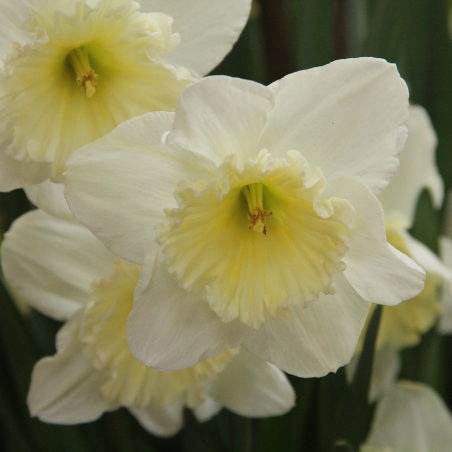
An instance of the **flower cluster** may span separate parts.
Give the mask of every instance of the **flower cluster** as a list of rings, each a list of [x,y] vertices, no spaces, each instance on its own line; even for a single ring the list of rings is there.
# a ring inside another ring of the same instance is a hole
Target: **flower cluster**
[[[1,2],[0,21],[6,26],[0,33],[0,190],[7,191],[24,186],[29,199],[40,208],[18,218],[6,235],[1,250],[3,272],[14,294],[34,309],[64,323],[56,338],[56,355],[41,359],[34,368],[28,398],[30,413],[49,423],[71,424],[92,421],[106,412],[125,406],[147,430],[162,437],[176,434],[183,426],[183,408],[189,408],[201,423],[225,407],[243,416],[262,417],[284,414],[295,405],[295,392],[283,371],[299,377],[321,377],[349,363],[353,374],[375,305],[384,305],[377,339],[371,400],[379,400],[371,431],[361,451],[405,450],[396,430],[405,429],[409,402],[422,413],[436,410],[435,424],[442,424],[442,444],[452,440],[452,421],[432,390],[407,382],[396,383],[399,350],[419,343],[421,335],[436,323],[444,310],[438,287],[449,288],[452,273],[433,252],[409,234],[421,189],[429,188],[436,208],[441,206],[444,188],[434,162],[436,136],[425,109],[408,105],[408,90],[395,65],[376,58],[339,59],[325,66],[292,73],[266,87],[253,81],[223,76],[205,76],[231,48],[247,21],[251,0],[185,0],[77,0]],[[429,432],[433,419],[424,419]]]

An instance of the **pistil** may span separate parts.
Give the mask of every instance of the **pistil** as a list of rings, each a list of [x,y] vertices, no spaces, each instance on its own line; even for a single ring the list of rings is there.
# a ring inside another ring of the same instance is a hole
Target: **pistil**
[[[85,48],[82,46],[73,50],[68,54],[67,59],[76,74],[76,82],[89,98],[93,96],[96,91],[97,81],[99,77],[90,66],[90,63],[88,53]]]
[[[265,211],[263,207],[263,183],[256,183],[254,184],[250,184],[242,188],[242,192],[244,195],[247,201],[249,211],[248,216],[249,224],[249,228],[257,232],[261,232],[266,236],[266,218],[272,214],[272,212]]]

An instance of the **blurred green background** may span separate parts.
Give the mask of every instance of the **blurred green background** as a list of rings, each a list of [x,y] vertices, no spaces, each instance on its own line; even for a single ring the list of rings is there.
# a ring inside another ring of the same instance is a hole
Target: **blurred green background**
[[[371,408],[367,406],[366,397],[373,342],[377,325],[368,332],[368,345],[363,354],[358,382],[350,387],[346,385],[343,370],[320,379],[290,378],[297,393],[297,406],[290,412],[282,417],[259,420],[242,418],[225,410],[206,424],[198,424],[187,410],[184,430],[172,439],[160,439],[147,434],[125,409],[106,414],[97,422],[76,426],[47,425],[29,417],[25,401],[33,365],[40,357],[54,353],[54,336],[60,325],[34,311],[24,315],[19,311],[5,288],[0,286],[0,450],[10,452],[85,451],[238,452],[353,451],[352,445],[333,446],[334,440],[341,436],[356,444],[366,436]],[[444,0],[262,0],[254,2],[250,20],[234,49],[214,72],[253,80],[267,84],[291,72],[326,64],[335,59],[363,56],[381,57],[395,63],[410,89],[411,102],[424,106],[430,115],[439,138],[437,161],[447,191],[452,185],[452,76],[451,15],[452,1]],[[411,380],[424,381],[435,388],[452,409],[452,338],[439,336],[431,330],[419,346],[404,351],[402,376]],[[413,235],[437,252],[437,236],[445,230],[445,208],[438,212],[433,209],[429,195],[425,191],[420,197]],[[0,194],[0,232],[5,233],[14,219],[32,207],[21,190]]]

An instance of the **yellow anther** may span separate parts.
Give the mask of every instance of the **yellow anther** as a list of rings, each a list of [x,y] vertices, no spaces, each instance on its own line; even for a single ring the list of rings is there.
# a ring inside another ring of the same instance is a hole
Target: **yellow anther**
[[[262,183],[257,183],[253,184],[250,184],[246,186],[241,190],[247,200],[249,212],[248,215],[249,224],[249,228],[257,232],[261,232],[266,236],[266,218],[272,214],[272,212],[265,211],[263,208],[263,187]]]
[[[99,77],[90,66],[90,63],[88,53],[84,47],[80,47],[73,50],[68,54],[67,59],[76,74],[76,82],[85,93],[87,97],[92,97],[96,91],[97,81]]]

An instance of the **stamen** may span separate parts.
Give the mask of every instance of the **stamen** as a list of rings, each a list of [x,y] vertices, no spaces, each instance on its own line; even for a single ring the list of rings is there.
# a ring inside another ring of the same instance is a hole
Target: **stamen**
[[[252,229],[256,232],[261,232],[266,236],[266,218],[272,214],[272,212],[265,211],[263,208],[263,183],[257,183],[255,184],[250,184],[242,188],[242,192],[247,200],[249,212],[247,217],[249,221],[249,229]]]
[[[89,98],[93,96],[96,91],[97,81],[99,77],[90,66],[88,53],[83,46],[73,50],[68,54],[67,59],[76,74],[76,82]]]

